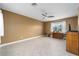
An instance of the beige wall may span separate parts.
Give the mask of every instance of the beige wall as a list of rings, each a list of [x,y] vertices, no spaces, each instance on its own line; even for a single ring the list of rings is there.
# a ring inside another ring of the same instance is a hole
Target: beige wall
[[[32,37],[41,35],[45,33],[50,33],[51,31],[50,30],[51,22],[45,22],[43,23],[31,18],[20,15],[7,11],[3,10],[4,22],[4,37],[1,38],[1,43],[4,44],[2,43],[7,43],[19,40]],[[72,29],[73,30],[77,30],[78,28],[78,17],[73,17],[69,18],[61,19],[61,21],[66,21],[67,27],[68,30],[68,25],[70,22]],[[57,22],[56,20],[55,22]]]
[[[71,26],[71,30],[79,31],[78,30],[78,17],[73,17],[66,20],[66,25],[67,31],[69,28],[69,23]]]
[[[51,22],[45,22],[44,25],[44,33],[48,33],[48,35],[51,31],[50,30],[51,26],[50,28],[51,24]]]
[[[69,24],[71,24],[72,30],[78,30],[78,17],[76,16],[77,17],[72,17],[63,19],[57,20],[59,21],[55,20],[57,21],[46,22],[44,23],[45,31],[44,29],[45,33],[50,33],[51,32],[50,30],[51,26],[50,28],[51,25],[51,22],[57,22],[66,21],[66,25],[67,31],[69,29],[68,25],[69,27]]]
[[[43,34],[43,23],[31,18],[19,15],[8,11],[3,10],[4,22],[4,37],[1,38],[1,43],[4,44],[2,43],[7,43],[15,41],[20,40],[27,38],[28,38],[41,35]]]

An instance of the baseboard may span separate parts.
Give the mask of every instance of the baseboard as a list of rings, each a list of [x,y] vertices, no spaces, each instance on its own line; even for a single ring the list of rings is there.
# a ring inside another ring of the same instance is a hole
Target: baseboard
[[[38,38],[44,35],[41,35],[39,36],[28,38],[21,40],[16,41],[8,43],[2,44],[0,46],[1,47],[13,44],[22,42],[33,39]]]

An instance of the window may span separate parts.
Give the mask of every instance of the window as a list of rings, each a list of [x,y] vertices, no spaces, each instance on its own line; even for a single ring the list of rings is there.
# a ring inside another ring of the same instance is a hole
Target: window
[[[51,25],[51,32],[58,32],[65,33],[66,31],[66,22],[64,21],[60,22],[54,22],[56,23],[52,22]]]

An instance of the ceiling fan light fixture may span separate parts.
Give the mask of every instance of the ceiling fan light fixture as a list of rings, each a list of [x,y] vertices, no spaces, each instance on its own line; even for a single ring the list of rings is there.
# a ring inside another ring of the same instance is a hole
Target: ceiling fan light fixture
[[[37,6],[39,4],[35,3],[30,4],[33,6]]]

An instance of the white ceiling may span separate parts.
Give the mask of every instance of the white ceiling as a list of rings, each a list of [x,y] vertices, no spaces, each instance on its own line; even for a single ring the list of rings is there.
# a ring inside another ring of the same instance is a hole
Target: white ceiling
[[[51,21],[64,18],[68,17],[77,16],[79,4],[77,3],[36,3],[39,5],[35,6],[32,6],[31,3],[1,3],[0,6],[1,8],[15,13],[26,16],[34,18],[41,21]],[[44,17],[40,14],[42,14],[42,11],[39,9],[43,9],[49,13],[49,15],[51,15],[55,16],[55,17],[48,19],[50,18],[46,19],[48,18],[44,19],[41,19]]]

